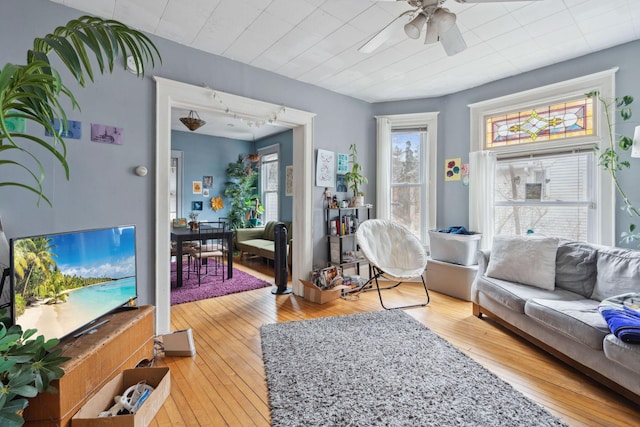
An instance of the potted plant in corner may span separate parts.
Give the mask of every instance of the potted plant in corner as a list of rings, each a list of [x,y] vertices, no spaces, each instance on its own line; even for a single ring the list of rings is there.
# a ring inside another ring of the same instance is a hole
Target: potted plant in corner
[[[229,163],[226,173],[230,180],[225,183],[226,186],[224,194],[231,199],[228,215],[232,229],[243,228],[248,228],[253,226],[251,220],[254,214],[252,213],[256,204],[255,200],[259,197],[256,193],[256,186],[258,173],[253,162],[247,156],[240,154],[236,162]],[[258,204],[256,214],[259,214],[262,207]]]
[[[34,338],[37,330],[31,329],[24,331],[19,325],[7,326],[11,320],[3,317],[0,322],[0,425],[7,427],[18,427],[23,425],[24,420],[21,414],[28,404],[27,398],[34,397],[39,393],[46,392],[57,392],[55,388],[51,386],[51,382],[60,378],[65,374],[59,366],[70,358],[61,356],[62,348],[53,349],[59,342],[58,338],[47,340],[41,335]]]
[[[351,170],[345,174],[345,181],[349,189],[353,191],[352,206],[359,207],[364,205],[364,193],[361,189],[361,185],[368,183],[368,179],[363,174],[363,167],[358,162],[357,146],[355,144],[351,144],[349,148],[350,152],[349,156],[351,165]]]

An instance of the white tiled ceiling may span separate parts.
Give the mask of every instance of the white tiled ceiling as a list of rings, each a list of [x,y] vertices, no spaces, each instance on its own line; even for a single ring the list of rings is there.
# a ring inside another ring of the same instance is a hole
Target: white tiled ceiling
[[[548,0],[536,1],[474,0],[481,3],[461,4],[454,0],[445,0],[443,5],[454,13],[469,49],[453,57],[447,57],[439,44],[425,46],[421,40],[408,39],[402,30],[405,18],[398,21],[392,38],[372,54],[362,54],[356,49],[401,13],[412,8],[406,1],[343,0],[51,0],[88,13],[119,20],[131,26],[186,45],[363,100],[373,102],[441,96],[640,38],[640,0]]]
[[[118,20],[138,29],[202,50],[369,102],[377,102],[441,96],[593,52],[640,38],[640,0],[543,0],[539,1],[473,0],[478,3],[461,4],[454,0],[440,0],[454,14],[469,49],[449,58],[440,44],[424,45],[422,40],[407,39],[403,31],[405,17],[395,22],[391,39],[370,55],[356,50],[377,32],[402,13],[413,8],[405,1],[344,0],[52,0],[87,13]],[[238,139],[260,138],[247,132],[246,123],[224,124],[218,125],[227,129],[225,136],[233,138],[233,128],[244,135]],[[215,117],[202,117],[209,122],[217,121]],[[206,126],[197,132],[206,133]]]

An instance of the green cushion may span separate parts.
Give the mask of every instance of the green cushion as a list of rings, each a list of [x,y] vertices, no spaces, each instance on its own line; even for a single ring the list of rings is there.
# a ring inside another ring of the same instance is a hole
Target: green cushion
[[[278,224],[274,221],[269,221],[265,226],[264,231],[263,238],[267,240],[274,241],[275,239],[275,225]]]

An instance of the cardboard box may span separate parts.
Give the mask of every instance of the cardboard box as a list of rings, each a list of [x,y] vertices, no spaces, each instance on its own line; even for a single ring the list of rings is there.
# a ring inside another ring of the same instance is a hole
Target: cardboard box
[[[145,427],[149,425],[170,393],[170,372],[168,367],[159,367],[157,368],[138,368],[125,370],[109,382],[88,401],[72,418],[72,427],[98,427],[102,426],[129,427]],[[121,395],[129,387],[141,381],[144,381],[155,389],[135,414],[121,415],[110,417],[98,417],[99,413],[113,407],[115,395]]]
[[[341,297],[342,293],[343,286],[337,287],[327,290],[323,290],[319,288],[311,282],[300,279],[300,281],[304,287],[304,298],[312,302],[320,304],[324,304],[330,301],[337,299]]]

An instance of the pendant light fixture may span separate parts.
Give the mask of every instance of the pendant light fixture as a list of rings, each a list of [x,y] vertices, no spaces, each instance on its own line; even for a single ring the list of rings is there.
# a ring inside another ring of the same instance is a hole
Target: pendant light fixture
[[[187,117],[183,117],[179,119],[190,131],[194,131],[203,126],[206,122],[200,118],[197,112],[191,109]]]

